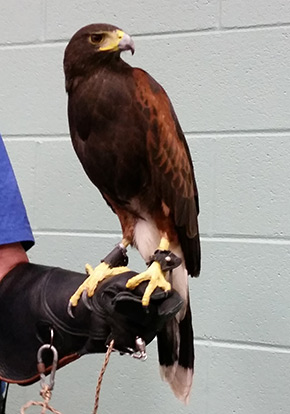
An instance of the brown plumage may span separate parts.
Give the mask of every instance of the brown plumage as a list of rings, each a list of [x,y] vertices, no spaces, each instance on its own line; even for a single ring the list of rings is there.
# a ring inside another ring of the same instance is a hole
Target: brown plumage
[[[197,218],[198,212],[198,196],[189,149],[171,103],[164,89],[147,73],[140,69],[131,67],[120,58],[120,53],[124,50],[133,50],[132,39],[114,26],[103,24],[85,26],[73,36],[65,51],[64,66],[68,98],[68,114],[71,137],[74,148],[88,176],[98,188],[108,204],[119,217],[124,237],[137,248],[146,261],[157,247],[162,234],[166,234],[170,243],[170,248],[184,260],[184,264],[173,272],[173,287],[179,291],[185,300],[186,304],[182,312],[158,336],[159,357],[165,379],[169,381],[176,395],[184,401],[188,399],[194,360],[191,317],[188,299],[187,275],[198,276],[200,269],[200,249]]]

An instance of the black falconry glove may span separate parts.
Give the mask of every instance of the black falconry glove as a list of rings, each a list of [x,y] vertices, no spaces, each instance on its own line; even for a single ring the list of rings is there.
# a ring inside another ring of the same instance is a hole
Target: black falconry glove
[[[74,310],[74,319],[67,313],[67,306],[70,297],[85,279],[87,275],[63,269],[28,263],[18,265],[5,276],[0,285],[0,379],[24,385],[31,384],[39,379],[39,374],[37,368],[37,353],[42,344],[52,344],[58,352],[58,368],[88,353],[105,353],[109,342],[114,338],[114,348],[122,353],[132,354],[140,349],[136,344],[136,338],[142,338],[146,344],[150,343],[166,322],[174,316],[180,309],[183,303],[181,298],[175,291],[165,292],[158,289],[152,294],[149,306],[144,310],[141,300],[147,285],[145,281],[132,292],[126,288],[127,280],[137,273],[131,271],[113,277],[104,281],[99,284],[93,297],[88,299],[89,307],[81,300]],[[43,353],[43,361],[46,367],[46,373],[50,372],[52,361],[52,353],[48,351]]]

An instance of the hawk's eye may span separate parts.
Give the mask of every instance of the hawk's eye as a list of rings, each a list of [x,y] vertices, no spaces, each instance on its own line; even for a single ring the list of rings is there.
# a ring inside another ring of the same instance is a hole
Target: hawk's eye
[[[95,33],[91,35],[90,38],[91,42],[95,44],[98,44],[103,40],[104,36],[102,33]]]

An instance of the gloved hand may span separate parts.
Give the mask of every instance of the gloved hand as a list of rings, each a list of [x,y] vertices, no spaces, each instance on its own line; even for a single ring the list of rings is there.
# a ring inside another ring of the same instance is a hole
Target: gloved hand
[[[153,294],[148,309],[143,309],[141,300],[147,284],[143,283],[133,291],[129,291],[126,287],[126,281],[137,273],[127,272],[102,282],[98,287],[93,297],[89,300],[90,310],[81,299],[74,311],[74,319],[67,312],[67,307],[70,297],[84,280],[87,275],[56,268],[26,263],[17,266],[5,276],[0,285],[0,378],[10,382],[14,382],[25,385],[37,381],[39,377],[37,369],[37,354],[39,347],[45,343],[52,343],[57,350],[59,357],[58,368],[88,353],[105,352],[107,344],[114,338],[114,348],[123,353],[132,353],[139,350],[136,347],[136,337],[140,337],[148,344],[162,327],[166,321],[174,316],[182,306],[182,299],[175,291],[165,293],[159,289]],[[43,360],[49,373],[51,362],[51,352],[43,353]]]
[[[134,272],[128,272],[101,283],[91,300],[92,312],[91,318],[92,322],[90,331],[92,335],[97,331],[103,320],[110,332],[106,339],[106,345],[114,338],[114,348],[125,353],[136,351],[136,337],[142,338],[146,344],[150,343],[167,320],[173,317],[180,309],[182,305],[182,300],[176,292],[165,292],[159,288],[152,294],[149,306],[145,309],[142,305],[142,299],[147,283],[143,282],[133,291],[126,289],[127,280],[137,274]],[[91,346],[94,353],[94,343],[93,336],[91,336],[91,340],[86,343],[86,349],[89,353]]]

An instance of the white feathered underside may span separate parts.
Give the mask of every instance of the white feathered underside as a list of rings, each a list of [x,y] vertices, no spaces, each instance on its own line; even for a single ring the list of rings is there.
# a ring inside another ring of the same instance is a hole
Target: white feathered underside
[[[134,236],[134,241],[137,248],[144,260],[147,262],[159,245],[160,241],[160,233],[154,222],[149,216],[144,219],[139,219],[135,225]],[[186,369],[180,366],[177,361],[174,365],[168,367],[164,366],[160,366],[160,374],[162,379],[169,383],[176,397],[186,404],[188,403],[192,382],[192,369]],[[180,245],[174,245],[170,244],[170,249],[172,252],[182,259],[182,264],[177,268],[173,270],[172,277],[172,286],[180,295],[184,301],[184,306],[175,317],[178,322],[183,319],[187,307],[188,293],[188,274],[185,266],[184,257]],[[176,333],[178,345],[179,343],[179,331],[178,328]],[[179,344],[178,346],[178,354],[179,352]]]
[[[150,258],[158,247],[160,243],[160,233],[152,219],[148,217],[148,218],[138,220],[135,226],[134,233],[134,241],[137,248],[144,260],[148,262]],[[182,264],[177,268],[173,270],[172,282],[172,286],[180,295],[184,301],[186,306],[187,302],[188,290],[188,276],[187,271],[185,267],[184,258],[180,245],[171,244],[169,248],[172,252],[182,259]]]

